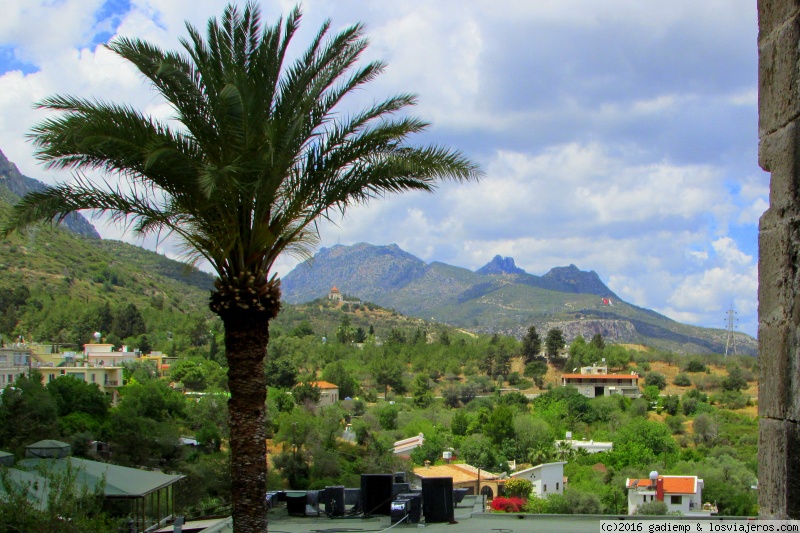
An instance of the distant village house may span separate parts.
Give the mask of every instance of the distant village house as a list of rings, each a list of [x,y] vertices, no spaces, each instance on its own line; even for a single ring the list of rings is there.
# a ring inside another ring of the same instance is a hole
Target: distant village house
[[[579,374],[562,374],[562,386],[573,386],[584,396],[591,398],[616,394],[631,398],[638,398],[642,396],[639,386],[639,377],[637,373],[625,374],[609,374],[607,366],[600,366],[595,365],[588,367],[582,367]]]

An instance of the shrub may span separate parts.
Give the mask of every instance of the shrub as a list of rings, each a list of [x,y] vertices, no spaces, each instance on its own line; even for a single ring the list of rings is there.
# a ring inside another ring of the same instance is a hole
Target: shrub
[[[666,381],[666,377],[662,374],[657,372],[648,372],[645,376],[645,381],[647,386],[656,386],[659,390],[663,390],[667,385]]]
[[[708,390],[712,390],[720,388],[722,380],[723,379],[716,375],[700,375],[702,376],[697,376],[693,379],[695,387],[699,390],[704,391]]]
[[[691,386],[691,380],[689,376],[685,373],[680,373],[675,376],[674,381],[673,380],[674,385],[679,386],[686,387]]]
[[[686,365],[684,369],[687,372],[695,373],[698,372],[705,372],[707,369],[705,365],[701,361],[697,360],[690,360]]]
[[[527,501],[517,497],[504,498],[506,497],[495,497],[491,503],[491,507],[494,511],[498,512],[517,513],[521,512]]]
[[[532,482],[526,479],[518,478],[512,478],[506,481],[505,488],[506,493],[511,497],[526,498],[530,495],[533,489],[533,485]]]
[[[749,396],[738,391],[726,390],[720,394],[714,396],[713,400],[726,409],[734,410],[743,408],[748,405]]]
[[[668,426],[673,434],[682,434],[685,432],[684,423],[686,419],[683,415],[677,415],[675,416],[667,416],[665,420],[666,425]]]
[[[666,515],[668,510],[667,504],[662,501],[650,501],[652,502],[647,502],[640,505],[636,508],[635,515]]]

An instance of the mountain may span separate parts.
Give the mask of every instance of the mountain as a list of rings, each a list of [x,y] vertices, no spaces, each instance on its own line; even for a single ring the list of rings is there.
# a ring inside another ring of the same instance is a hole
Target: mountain
[[[516,266],[513,258],[496,255],[492,260],[480,269],[476,270],[476,273],[484,275],[513,274],[525,274],[524,270]]]
[[[552,327],[561,328],[569,341],[579,335],[588,338],[599,333],[612,342],[644,344],[659,348],[690,353],[724,353],[727,331],[680,324],[656,312],[624,302],[604,284],[596,272],[580,270],[576,265],[553,268],[542,276],[533,275],[516,266],[513,258],[497,256],[477,271],[437,262],[427,263],[393,244],[385,246],[361,243],[350,246],[338,245],[322,249],[313,257],[282,277],[283,300],[295,304],[324,297],[334,285],[347,297],[362,299],[408,315],[437,321],[480,333],[498,333],[522,337],[531,324],[542,334]],[[758,343],[750,336],[736,332],[737,352],[755,355]]]
[[[21,174],[15,164],[9,161],[0,150],[0,189],[5,188],[12,195],[8,195],[5,191],[0,192],[0,198],[12,204],[29,192],[46,190],[47,186],[41,182]],[[74,233],[96,239],[100,239],[100,235],[89,221],[80,214],[74,213],[67,216],[61,225]]]

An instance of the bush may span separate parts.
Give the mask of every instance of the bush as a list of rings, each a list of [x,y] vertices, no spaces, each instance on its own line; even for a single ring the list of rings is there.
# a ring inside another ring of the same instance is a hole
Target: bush
[[[530,495],[533,489],[533,485],[530,480],[519,478],[511,478],[506,481],[505,488],[506,493],[511,497],[526,498]]]
[[[747,406],[749,398],[749,396],[738,391],[726,390],[720,394],[713,397],[713,401],[714,401],[726,409],[734,410],[737,409],[741,409]]]
[[[686,419],[683,415],[677,415],[675,416],[667,416],[665,420],[666,425],[668,426],[673,434],[682,434],[685,432],[684,423]]]
[[[664,501],[655,501],[647,502],[640,505],[636,508],[635,515],[666,515],[668,510],[667,504]]]
[[[685,366],[684,371],[694,373],[701,372],[705,372],[707,369],[705,365],[701,361],[697,360],[690,360]]]
[[[506,497],[495,497],[490,504],[493,510],[497,512],[516,513],[521,512],[527,501],[517,497],[504,498]]]
[[[722,380],[723,379],[716,375],[701,375],[693,378],[693,381],[696,388],[701,391],[711,390],[720,388]]]
[[[678,386],[686,387],[691,386],[691,380],[689,376],[685,373],[680,373],[675,376],[673,383]]]
[[[659,390],[663,390],[667,386],[666,378],[663,374],[656,372],[648,372],[645,376],[645,381],[647,386],[656,386]]]

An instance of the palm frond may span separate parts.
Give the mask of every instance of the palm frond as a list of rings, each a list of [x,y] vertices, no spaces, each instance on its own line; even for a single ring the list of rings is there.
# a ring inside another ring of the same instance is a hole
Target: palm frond
[[[399,114],[417,102],[412,94],[398,94],[345,117],[336,112],[345,98],[384,72],[382,61],[357,65],[368,45],[361,23],[333,34],[330,21],[324,22],[303,52],[291,64],[285,57],[303,16],[299,7],[272,25],[262,26],[258,5],[249,1],[242,9],[229,4],[220,19],[210,19],[204,34],[188,24],[182,52],[167,51],[139,39],[117,38],[107,47],[133,64],[171,106],[180,125],[176,129],[125,105],[68,96],[53,96],[42,101],[39,106],[58,113],[35,127],[31,134],[39,157],[51,168],[96,169],[121,178],[119,187],[82,178],[23,200],[2,227],[5,233],[40,220],[57,220],[68,213],[84,209],[100,210],[138,233],[174,233],[184,242],[187,259],[206,258],[223,278],[244,271],[267,272],[282,252],[307,258],[318,241],[317,221],[374,198],[411,190],[431,191],[443,179],[468,180],[480,177],[480,169],[459,152],[435,146],[413,147],[406,142],[429,126],[426,121]]]

